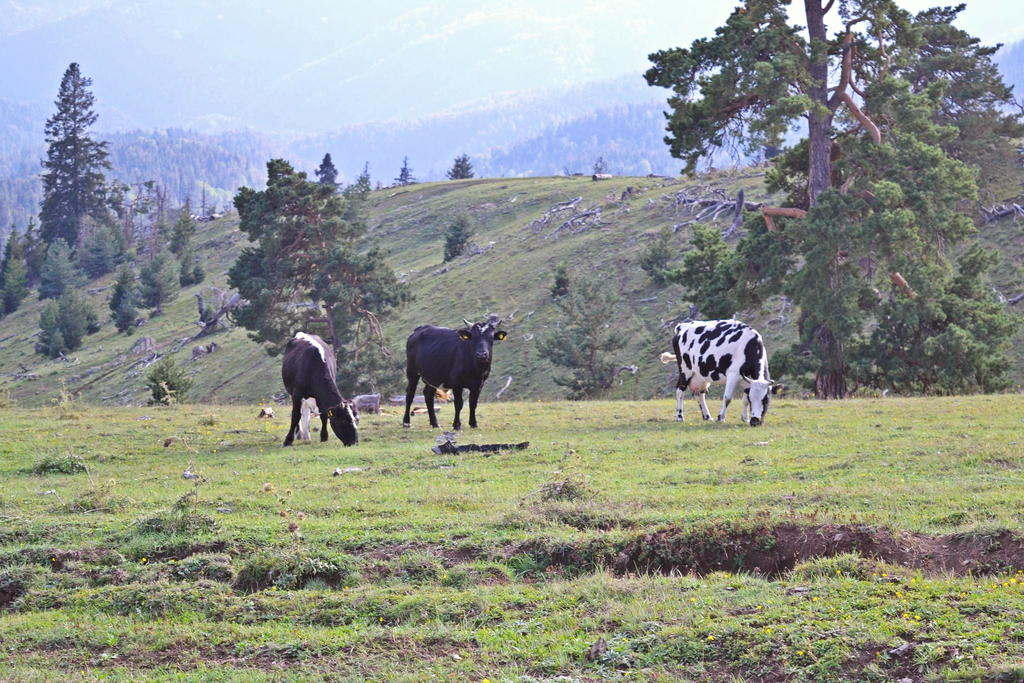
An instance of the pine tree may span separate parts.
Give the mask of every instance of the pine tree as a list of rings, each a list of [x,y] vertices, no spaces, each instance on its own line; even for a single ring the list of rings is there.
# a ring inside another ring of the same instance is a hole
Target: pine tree
[[[190,286],[201,283],[205,278],[205,271],[198,259],[193,249],[190,245],[180,256],[179,282],[182,287]]]
[[[469,240],[474,234],[474,229],[469,215],[464,213],[459,215],[445,228],[444,235],[445,239],[444,254],[444,262],[448,262],[463,254],[468,244]]]
[[[23,260],[18,257],[9,261],[3,268],[3,285],[0,289],[0,309],[5,314],[10,314],[16,311],[28,294],[28,286],[27,269]]]
[[[43,161],[44,172],[42,176],[44,197],[41,207],[40,216],[42,239],[48,243],[63,239],[71,246],[77,245],[82,221],[88,216],[101,223],[106,217],[106,184],[103,172],[110,168],[106,143],[93,140],[89,134],[89,128],[98,120],[93,108],[95,98],[89,90],[92,80],[81,75],[78,63],[72,63],[63,76],[56,105],[57,111],[46,123],[47,159]]]
[[[604,174],[609,174],[609,168],[603,158],[604,157],[599,157],[594,164],[593,169],[593,175]]]
[[[47,247],[46,257],[40,273],[39,299],[59,298],[66,290],[76,287],[81,279],[73,262],[71,248],[63,238],[58,238]]]
[[[80,251],[80,269],[91,279],[95,279],[112,272],[116,264],[116,254],[118,246],[114,231],[107,227],[100,227],[85,239],[83,247]]]
[[[96,333],[99,329],[98,317],[91,306],[77,290],[71,288],[56,301],[49,301],[41,312],[40,325],[42,332],[40,336],[40,349],[53,359],[62,354],[80,348],[86,335]]]
[[[563,319],[538,345],[540,356],[568,373],[553,376],[555,383],[568,389],[571,399],[593,398],[611,386],[615,365],[613,354],[624,346],[623,336],[612,329],[608,321],[614,320],[616,296],[606,284],[595,279],[585,278],[572,283],[567,294],[555,299]]]
[[[26,265],[29,286],[34,285],[39,282],[42,268],[46,258],[46,244],[41,239],[33,218],[30,216],[24,239],[24,257]]]
[[[191,215],[191,207],[190,203],[187,199],[183,206],[182,206],[174,223],[170,230],[170,249],[175,255],[180,257],[184,252],[190,249],[192,240],[197,230],[197,226]]]
[[[6,280],[5,273],[10,263],[15,260],[22,260],[24,256],[24,244],[17,231],[16,226],[12,226],[10,234],[4,246],[3,251],[2,258],[0,258],[0,289],[4,288]]]
[[[845,397],[851,375],[868,376],[863,368],[872,362],[859,354],[865,328],[873,322],[881,326],[896,309],[914,326],[934,318],[912,314],[917,306],[937,311],[955,286],[947,248],[974,232],[970,219],[958,208],[978,197],[973,164],[983,167],[981,150],[999,148],[992,158],[1008,156],[1009,133],[1018,130],[1019,118],[1001,109],[1008,95],[990,61],[991,51],[948,24],[962,8],[928,11],[913,17],[890,0],[805,1],[803,8],[810,41],[789,20],[786,0],[747,0],[710,39],[696,41],[690,48],[655,53],[647,82],[674,89],[668,125],[672,155],[685,160],[689,171],[714,148],[736,143],[750,152],[778,143],[799,117],[808,119],[807,139],[778,156],[769,171],[768,190],[786,192],[786,207],[762,207],[763,220],[747,218],[748,235],[739,245],[729,274],[700,280],[703,300],[744,304],[762,302],[774,293],[790,296],[799,308],[799,344],[772,365],[793,373],[812,372],[814,394],[825,399]],[[1003,358],[1006,338],[1000,325],[992,324],[989,337],[968,333],[995,358]],[[835,4],[846,28],[831,40],[825,18]],[[969,330],[967,311],[951,305],[948,321],[960,330]],[[931,336],[923,326],[899,336],[906,340]],[[978,366],[962,370],[976,378],[986,372]],[[981,354],[964,353],[963,361],[977,364]],[[940,358],[923,354],[918,359],[934,365]],[[935,377],[934,367],[920,376]]]
[[[552,298],[556,299],[568,294],[571,283],[567,263],[563,261],[556,266],[554,273],[554,279],[550,290]]]
[[[416,183],[417,182],[416,178],[412,176],[412,170],[409,166],[409,161],[408,157],[405,157],[399,175],[395,180],[395,184],[399,186],[404,186]]]
[[[468,154],[464,154],[455,158],[452,168],[445,173],[449,180],[469,179],[474,177],[474,170]]]
[[[268,163],[268,182],[264,192],[242,187],[235,199],[241,228],[253,245],[245,247],[229,271],[229,285],[237,290],[245,303],[234,311],[234,319],[249,330],[251,339],[267,343],[269,352],[278,353],[297,330],[316,332],[331,343],[338,355],[338,377],[343,393],[371,386],[384,386],[394,378],[378,376],[380,372],[393,372],[378,361],[376,320],[385,321],[390,313],[409,299],[409,287],[399,282],[380,248],[373,246],[364,251],[356,245],[367,229],[362,223],[345,221],[349,199],[332,188],[309,180],[284,160],[276,159]],[[296,305],[313,303],[313,307]]]
[[[180,270],[178,264],[170,253],[165,251],[157,254],[140,269],[140,277],[139,288],[140,300],[143,306],[153,309],[151,315],[156,316],[162,314],[164,305],[174,300],[178,296],[180,285]]]
[[[315,175],[319,178],[319,182],[326,185],[336,186],[339,173],[333,163],[330,153],[326,153],[318,169],[315,170]]]
[[[671,248],[671,231],[667,227],[659,232],[658,237],[650,242],[647,248],[643,250],[639,256],[638,262],[642,270],[646,272],[654,284],[660,286],[665,283],[667,266],[673,255]]]
[[[346,201],[343,219],[352,229],[361,233],[369,229],[369,215],[368,200],[372,189],[368,162],[365,163],[363,171],[357,178],[355,182],[346,186],[342,194]]]
[[[171,405],[182,402],[185,396],[194,384],[194,380],[188,377],[184,369],[177,366],[172,356],[168,356],[154,364],[147,374],[147,385],[153,395],[149,402],[152,405]]]
[[[109,307],[118,332],[131,334],[134,329],[134,323],[138,316],[136,306],[137,292],[135,282],[135,273],[130,265],[124,263],[118,271],[111,295]]]

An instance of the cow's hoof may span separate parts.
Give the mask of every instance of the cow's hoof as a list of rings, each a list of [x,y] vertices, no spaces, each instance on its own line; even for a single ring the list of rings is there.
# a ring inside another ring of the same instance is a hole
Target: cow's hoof
[[[703,415],[702,417],[704,421],[710,421],[711,419],[710,415]]]
[[[675,421],[679,422],[683,422],[684,420],[683,416],[682,415],[678,415],[675,417]]]
[[[403,428],[411,428],[411,424],[407,422],[404,422],[402,425]]]

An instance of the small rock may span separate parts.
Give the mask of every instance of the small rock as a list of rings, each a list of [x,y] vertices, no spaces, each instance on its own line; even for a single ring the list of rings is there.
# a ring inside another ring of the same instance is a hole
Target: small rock
[[[599,637],[597,641],[591,646],[587,656],[588,661],[592,662],[597,660],[606,653],[608,648],[606,641],[603,637]]]
[[[220,507],[216,508],[217,513],[229,514],[233,512],[233,510],[229,507]]]
[[[164,440],[163,445],[166,448],[172,445],[175,441],[175,437],[169,437]]]
[[[889,653],[890,655],[899,657],[905,655],[913,650],[913,645],[910,643],[904,643],[897,647],[890,650]]]

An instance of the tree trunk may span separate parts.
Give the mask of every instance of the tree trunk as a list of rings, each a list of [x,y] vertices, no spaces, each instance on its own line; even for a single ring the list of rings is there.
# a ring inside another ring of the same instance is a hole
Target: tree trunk
[[[828,327],[823,325],[817,331],[817,343],[821,360],[815,379],[815,396],[820,399],[843,399],[846,395],[846,373],[844,349],[841,341],[836,338]]]
[[[828,104],[828,58],[826,48],[828,37],[824,19],[825,12],[821,5],[821,0],[805,0],[805,8],[811,47],[811,54],[809,72],[815,83],[809,88],[807,93],[818,106],[818,110],[809,114],[809,133],[808,198],[810,207],[815,206],[818,195],[831,187],[832,176],[831,163],[831,154],[832,114]]]

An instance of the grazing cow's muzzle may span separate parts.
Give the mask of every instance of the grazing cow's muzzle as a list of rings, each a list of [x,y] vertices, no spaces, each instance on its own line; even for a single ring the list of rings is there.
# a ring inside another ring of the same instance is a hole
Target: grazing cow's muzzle
[[[762,422],[761,418],[755,417],[751,417],[750,420],[750,426],[759,426],[763,423]]]

